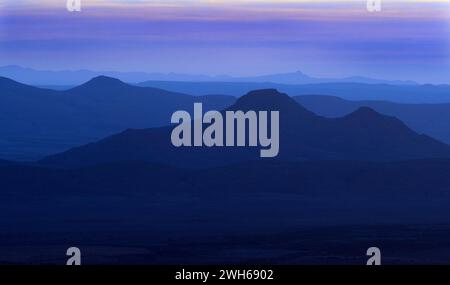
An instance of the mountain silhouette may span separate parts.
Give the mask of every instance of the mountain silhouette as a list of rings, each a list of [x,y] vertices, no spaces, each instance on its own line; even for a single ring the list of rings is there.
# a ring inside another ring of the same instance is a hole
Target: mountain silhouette
[[[315,117],[314,113],[308,110],[301,105],[296,103],[296,101],[287,95],[279,92],[275,89],[263,89],[249,92],[245,95],[239,98],[228,110],[237,110],[248,111],[252,110],[257,111],[276,110],[282,112],[286,114],[295,114],[296,116],[309,117]]]
[[[317,78],[309,76],[301,71],[248,77],[236,77],[224,75],[215,76],[182,74],[176,73],[161,73],[129,72],[101,71],[83,70],[72,71],[64,70],[58,71],[36,70],[14,65],[0,67],[0,76],[7,76],[16,80],[30,84],[42,86],[43,85],[76,85],[96,76],[103,75],[120,79],[124,81],[134,83],[149,80],[180,81],[188,82],[189,81],[212,82],[268,82],[288,84],[304,84],[309,83],[340,82],[377,83],[395,84],[404,85],[417,84],[411,81],[391,80],[383,80],[356,76],[344,78]]]
[[[115,89],[116,88],[125,88],[130,85],[125,83],[118,79],[106,76],[100,75],[102,76],[97,76],[82,84],[72,89],[73,90],[82,89],[80,90],[86,89],[88,90],[94,88],[110,88],[110,91]]]
[[[406,85],[413,85],[418,84],[413,81],[391,80],[385,80],[369,78],[361,76],[356,76],[341,78],[317,78],[309,76],[301,71],[294,72],[274,74],[259,76],[239,78],[235,78],[234,81],[241,82],[267,82],[285,84],[304,84],[327,83],[334,83],[338,82],[343,83],[355,83],[378,84],[383,84]]]
[[[176,105],[176,101],[180,101],[179,105],[183,105],[184,102],[192,102],[191,96],[183,93],[172,92],[166,91],[162,89],[149,87],[140,87],[128,84],[118,79],[105,76],[97,76],[83,84],[65,91],[68,96],[77,97],[78,100],[100,99],[110,99],[123,100],[123,102],[115,102],[118,103],[127,104],[127,102],[133,102],[140,99],[144,101],[138,103],[140,104],[147,103],[156,103],[160,105],[159,107],[163,107],[166,102],[173,100]],[[155,100],[155,102],[148,102],[149,99]],[[101,103],[110,103],[106,100]]]
[[[287,95],[272,89],[264,89],[250,92],[237,100],[235,104],[225,110],[244,111],[280,111],[280,152],[277,160],[295,161],[316,160],[363,160],[384,161],[429,158],[450,158],[450,147],[425,135],[417,134],[396,118],[382,115],[369,108],[364,107],[342,118],[331,119],[319,116],[309,111]],[[76,167],[121,161],[140,160],[183,167],[208,167],[259,159],[259,148],[251,147],[242,148],[236,147],[186,147],[177,148],[171,145],[170,134],[173,127],[148,129],[132,129],[91,144],[75,148],[66,152],[45,158],[40,163],[65,167]]]
[[[140,86],[160,88],[166,90],[176,92],[182,92],[194,95],[217,94],[229,95],[238,97],[253,90],[266,89],[272,88],[288,94],[292,96],[309,95],[322,95],[335,96],[349,100],[382,100],[403,103],[450,103],[450,85],[404,85],[386,84],[378,83],[374,84],[347,82],[327,83],[291,84],[286,84],[267,82],[195,82],[173,81],[147,81],[137,84]]]
[[[328,117],[341,117],[347,115],[363,106],[367,106],[383,114],[397,117],[411,128],[418,132],[427,134],[450,145],[450,129],[448,123],[450,120],[450,104],[405,104],[382,101],[350,101],[340,98],[332,96],[314,95],[304,96],[297,96],[293,97],[296,101],[317,114]]]
[[[208,96],[194,97],[186,94],[171,92],[155,88],[146,88],[129,85],[117,79],[103,76],[99,76],[77,87],[63,91],[57,91],[29,86],[6,78],[0,78],[0,158],[12,160],[36,160],[53,153],[57,153],[73,147],[91,142],[124,130],[128,128],[144,128],[161,126],[170,124],[170,116],[175,110],[189,108],[195,102],[202,102],[205,109],[222,109],[232,104],[235,98],[227,96]]]
[[[35,160],[51,154],[62,152],[71,148],[89,143],[130,128],[141,129],[168,125],[171,114],[176,110],[191,110],[194,102],[202,102],[205,111],[212,109],[221,110],[236,102],[234,98],[227,96],[206,96],[194,97],[181,93],[171,92],[156,88],[144,88],[131,85],[110,77],[98,76],[79,86],[65,91],[58,91],[34,87],[19,83],[7,78],[0,78],[0,127],[2,131],[0,143],[0,157],[9,160]],[[296,125],[284,129],[294,129],[305,125],[301,131],[306,135],[314,137],[319,134],[335,132],[330,121],[316,115],[297,104],[286,96],[270,96],[279,94],[272,89],[268,89],[263,92],[251,92],[237,100],[234,109],[250,110],[260,106],[263,110],[284,109],[282,116],[288,116],[281,122],[288,125],[294,121]],[[376,103],[365,101],[346,106],[341,115],[346,115],[366,104],[380,112],[398,117],[407,122],[408,126],[422,133],[430,134],[440,139],[445,138],[447,126],[438,120],[439,114],[445,115],[446,104],[424,105],[401,105],[400,109],[393,103]],[[318,156],[318,148],[310,154],[291,150],[298,155],[298,159]],[[326,149],[332,149],[324,157],[348,157],[334,151],[332,147],[327,145]],[[314,134],[308,134],[312,129],[307,123],[321,125]],[[426,156],[421,150],[418,157],[436,157],[431,148]],[[316,105],[305,102],[306,106],[322,115],[321,108],[314,109]],[[296,148],[289,138],[283,147]],[[300,144],[308,138],[300,138],[293,140]],[[338,114],[342,104],[334,102]],[[354,124],[349,118],[347,123],[358,126],[358,118]],[[418,146],[407,151],[411,154],[414,149],[424,149]],[[297,137],[296,131],[288,136],[292,138]],[[240,152],[234,160],[241,161],[237,157],[244,155]],[[250,153],[248,159],[254,158],[254,154]],[[423,114],[420,118],[416,118],[416,114]],[[252,100],[254,94],[259,100]],[[386,157],[398,157],[393,154]],[[313,142],[308,145],[313,145],[319,142]],[[422,106],[428,111],[422,111]],[[406,158],[412,156],[404,154]]]
[[[30,100],[30,104],[33,104],[42,100],[46,103],[50,100],[55,98],[54,96],[58,94],[58,91],[43,88],[39,88],[20,83],[5,77],[0,77],[0,100],[2,100],[2,103],[11,104],[16,103],[12,100]],[[3,107],[10,107],[14,108],[14,105],[3,105]]]

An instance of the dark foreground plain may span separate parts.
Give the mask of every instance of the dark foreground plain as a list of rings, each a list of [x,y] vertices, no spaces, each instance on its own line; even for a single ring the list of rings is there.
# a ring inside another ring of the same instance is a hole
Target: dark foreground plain
[[[79,247],[82,253],[82,264],[102,264],[121,265],[125,264],[148,265],[274,265],[365,265],[367,260],[366,251],[371,246],[380,247],[382,255],[382,265],[437,265],[450,263],[450,225],[387,225],[355,226],[301,227],[291,231],[258,233],[245,235],[212,235],[208,237],[189,239],[178,239],[168,236],[165,242],[152,241],[152,232],[141,231],[119,232],[98,232],[58,233],[52,232],[21,235],[2,234],[0,241],[1,245],[0,264],[43,264],[64,265],[67,259],[65,253],[68,247],[75,245]]]
[[[204,170],[187,170],[140,162],[127,162],[76,169],[57,169],[27,165],[3,165],[0,170],[1,205],[3,218],[0,222],[0,263],[5,264],[65,264],[67,247],[77,246],[82,250],[83,262],[87,264],[360,264],[365,262],[367,248],[375,246],[382,250],[384,264],[450,264],[450,217],[448,188],[450,176],[450,160],[419,160],[402,162],[375,162],[347,161],[247,163]]]

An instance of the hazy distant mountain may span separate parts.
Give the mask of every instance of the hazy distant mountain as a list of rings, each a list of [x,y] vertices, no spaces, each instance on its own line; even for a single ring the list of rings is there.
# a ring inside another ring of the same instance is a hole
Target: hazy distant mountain
[[[13,65],[0,67],[0,76],[6,77],[29,84],[42,86],[77,85],[99,75],[103,75],[120,79],[125,82],[136,83],[150,80],[155,81],[183,81],[190,82],[194,81],[201,82],[268,82],[286,84],[301,84],[341,82],[352,82],[357,83],[380,84],[409,85],[415,85],[416,83],[412,81],[381,80],[357,76],[342,78],[317,78],[311,77],[299,71],[295,72],[260,76],[246,77],[236,77],[224,75],[220,76],[194,75],[175,73],[165,73],[127,72],[105,71],[78,70],[70,71],[66,70],[60,71],[54,71],[36,70]]]
[[[377,84],[353,83],[330,83],[310,84],[294,85],[290,84],[238,82],[184,82],[162,81],[148,81],[137,85],[141,86],[159,88],[176,92],[184,92],[194,95],[217,94],[222,94],[234,96],[240,96],[252,90],[265,89],[276,89],[291,96],[304,95],[327,95],[340,97],[349,100],[381,100],[394,102],[411,103],[450,103],[450,85],[399,85]]]
[[[116,79],[101,76],[93,79],[82,85],[66,91],[58,91],[36,88],[19,83],[6,78],[0,78],[0,157],[15,160],[31,160],[87,143],[129,128],[142,128],[166,125],[170,124],[170,116],[175,110],[190,108],[194,102],[203,102],[205,109],[222,109],[232,104],[235,98],[225,96],[215,96],[193,97],[185,94],[170,92],[153,88],[145,88],[128,85]]]
[[[328,96],[312,95],[310,96],[298,96],[293,98],[298,102],[318,114],[328,117],[340,117],[348,114],[363,106],[367,106],[383,114],[397,117],[405,123],[411,128],[420,133],[425,133],[450,145],[450,128],[448,123],[450,120],[450,104],[403,104],[381,101],[349,101],[336,97]]]
[[[192,81],[199,81],[208,80],[210,77],[199,75],[186,75],[174,73],[165,74],[159,73],[131,72],[100,71],[84,70],[64,70],[60,71],[38,70],[13,65],[0,67],[0,76],[6,77],[28,84],[38,86],[56,86],[60,85],[65,86],[72,86],[81,84],[95,77],[103,75],[120,79],[123,81],[135,83],[147,80],[172,80],[183,81],[187,80]]]
[[[178,92],[170,92],[155,88],[142,88],[126,84],[116,79],[100,76],[80,86],[64,91],[58,91],[33,87],[16,82],[6,78],[0,78],[0,158],[14,160],[34,160],[103,138],[129,128],[144,128],[168,125],[172,113],[176,110],[182,109],[191,110],[193,102],[203,102],[206,110],[210,109],[221,110],[234,103],[236,99],[229,96],[206,96],[194,97]],[[430,86],[400,87],[384,85],[348,85],[336,84],[334,89],[330,86],[320,84],[318,85],[304,85],[303,92],[317,91],[343,93],[350,90],[358,92],[351,97],[357,97],[359,93],[377,96],[387,90],[389,94],[401,94],[394,98],[403,97],[419,98],[417,94],[426,94],[432,98],[444,98],[445,86]],[[439,113],[443,116],[448,113],[445,106],[436,105],[427,112],[430,106],[426,105],[423,109],[418,106],[409,106],[407,114],[398,111],[398,118],[405,119],[414,130],[448,141],[446,120],[439,120]],[[228,93],[230,85],[236,91],[265,84],[230,83],[229,87],[224,83],[201,83],[211,89],[211,93]],[[184,87],[188,83],[173,82],[167,85],[172,88]],[[375,108],[381,113],[397,115],[389,109]],[[341,109],[337,103],[335,112]],[[353,105],[351,111],[357,110]],[[368,104],[359,104],[360,107]]]
[[[406,85],[416,85],[417,83],[413,81],[387,80],[383,80],[364,77],[360,76],[356,76],[341,78],[317,78],[311,77],[307,75],[300,71],[290,73],[285,73],[269,75],[261,76],[249,77],[235,78],[231,78],[226,81],[241,82],[267,82],[285,84],[306,84],[329,83],[355,83],[378,84]]]
[[[425,135],[420,135],[411,130],[398,119],[382,115],[366,107],[360,109],[342,118],[330,119],[316,115],[300,105],[287,95],[279,93],[275,90],[259,90],[250,93],[238,99],[236,103],[226,110],[240,110],[244,111],[253,110],[272,110],[280,112],[280,152],[277,160],[299,161],[312,160],[371,160],[382,161],[427,158],[450,158],[450,147]],[[172,145],[170,139],[171,127],[153,129],[131,130],[103,139],[99,142],[75,148],[66,152],[48,157],[42,161],[43,164],[67,167],[76,167],[122,161],[144,160],[150,162],[186,167],[208,167],[259,159],[259,148],[249,147],[245,148],[231,147],[212,148],[202,147],[177,148]]]

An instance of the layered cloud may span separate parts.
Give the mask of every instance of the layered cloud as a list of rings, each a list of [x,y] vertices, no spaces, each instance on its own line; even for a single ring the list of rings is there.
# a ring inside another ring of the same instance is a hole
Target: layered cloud
[[[0,64],[16,64],[55,69],[68,68],[79,68],[190,72],[195,73],[250,75],[301,69],[316,75],[344,76],[354,74],[434,82],[442,82],[449,74],[450,52],[448,47],[449,29],[449,1],[383,1],[383,10],[379,13],[368,13],[365,1],[288,1],[245,0],[217,1],[195,0],[154,1],[82,0],[82,13],[70,13],[65,10],[65,1],[54,0],[1,1],[0,20]]]

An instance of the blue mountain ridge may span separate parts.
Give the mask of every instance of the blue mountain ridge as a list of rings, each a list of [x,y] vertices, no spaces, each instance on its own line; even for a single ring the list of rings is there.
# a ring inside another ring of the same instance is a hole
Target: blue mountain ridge
[[[283,84],[267,82],[191,82],[169,81],[147,81],[137,84],[138,86],[159,88],[176,92],[185,92],[192,95],[219,94],[239,97],[253,90],[266,89],[276,89],[291,96],[308,95],[325,95],[341,97],[347,100],[380,100],[401,103],[450,103],[450,85],[433,85],[429,84],[421,85],[396,85],[382,83],[372,84],[348,82],[325,83],[303,84]]]
[[[345,116],[364,106],[370,107],[380,113],[398,118],[415,131],[421,133],[425,133],[448,144],[450,143],[450,129],[448,123],[450,119],[450,104],[403,104],[384,101],[373,100],[371,101],[363,100],[353,101],[345,100],[339,97],[318,95],[305,95],[303,96],[295,96],[294,99],[308,109],[322,116],[333,118]]]
[[[143,88],[129,85],[113,78],[99,76],[77,87],[63,91],[58,91],[33,87],[16,82],[6,78],[0,78],[0,158],[15,160],[33,160],[80,145],[88,143],[124,130],[128,128],[143,128],[160,126],[169,124],[171,115],[175,110],[189,108],[195,102],[202,102],[205,109],[222,109],[232,104],[235,98],[227,96],[211,96],[193,97],[185,94],[170,92],[154,88]]]
[[[300,71],[285,73],[272,74],[260,76],[253,76],[241,77],[222,75],[217,76],[195,75],[176,73],[138,72],[101,71],[85,70],[62,70],[58,71],[42,70],[37,70],[14,65],[0,67],[0,75],[33,85],[77,85],[97,76],[104,75],[117,78],[127,82],[134,83],[150,80],[175,81],[192,81],[213,82],[217,81],[230,82],[269,82],[287,84],[302,84],[313,83],[336,82],[349,82],[375,84],[413,85],[418,83],[411,81],[374,79],[360,76],[355,76],[343,78],[315,78],[307,75]]]
[[[289,96],[272,89],[252,91],[240,98],[226,110],[243,111],[280,111],[280,155],[275,159],[291,161],[320,160],[365,160],[386,161],[429,158],[450,158],[450,146],[425,135],[420,135],[410,129],[402,122],[396,118],[382,115],[367,107],[363,107],[344,117],[332,119],[319,116],[306,109]],[[178,167],[208,167],[259,159],[259,150],[255,147],[186,147],[176,148],[170,141],[172,127],[149,129],[130,129],[94,143],[72,149],[66,152],[50,156],[42,160],[42,164],[64,167],[74,167],[132,160],[139,160],[170,165]]]

